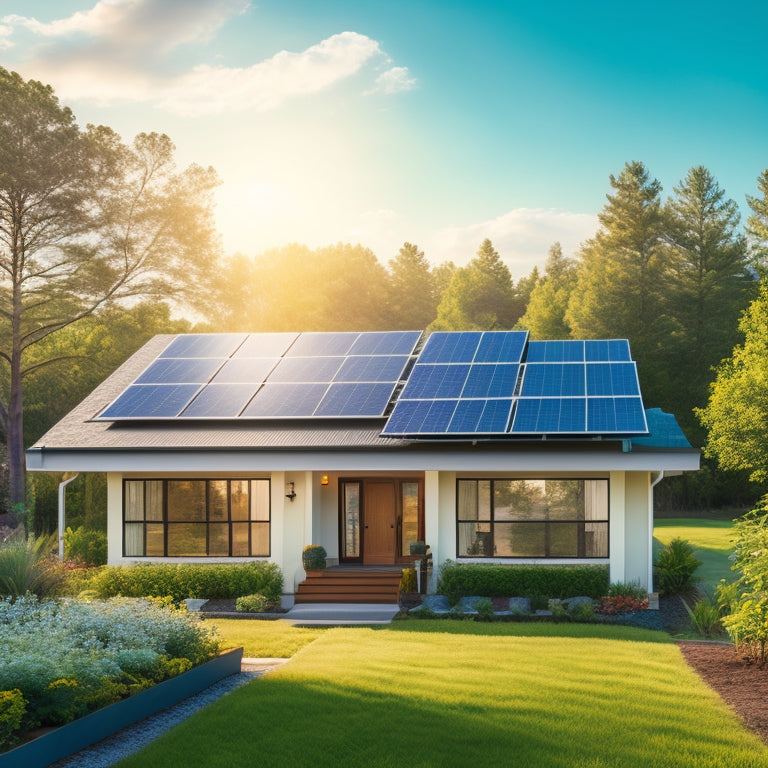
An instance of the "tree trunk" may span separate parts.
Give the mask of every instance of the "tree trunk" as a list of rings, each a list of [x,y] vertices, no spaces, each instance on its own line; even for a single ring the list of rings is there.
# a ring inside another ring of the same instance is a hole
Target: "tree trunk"
[[[20,344],[14,338],[11,366],[11,381],[8,412],[7,444],[9,471],[9,497],[11,505],[25,504],[26,500],[25,467],[25,461],[23,435],[23,406]]]

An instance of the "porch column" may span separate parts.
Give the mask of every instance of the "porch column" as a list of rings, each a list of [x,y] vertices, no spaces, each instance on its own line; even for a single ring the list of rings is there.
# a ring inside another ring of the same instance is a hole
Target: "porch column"
[[[436,572],[441,561],[440,544],[440,529],[439,525],[440,511],[440,492],[439,483],[440,473],[435,470],[426,470],[424,474],[424,505],[425,527],[425,541],[430,547],[432,553],[433,571],[431,582],[427,586],[427,591],[433,594],[436,584]]]

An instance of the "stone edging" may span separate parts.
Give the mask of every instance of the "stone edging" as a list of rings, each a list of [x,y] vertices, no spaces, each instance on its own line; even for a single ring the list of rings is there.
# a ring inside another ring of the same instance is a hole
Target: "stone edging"
[[[208,662],[114,704],[105,707],[0,755],[0,765],[4,768],[44,768],[57,760],[64,758],[110,736],[118,731],[201,691],[225,677],[240,672],[243,649],[238,648],[222,654]]]

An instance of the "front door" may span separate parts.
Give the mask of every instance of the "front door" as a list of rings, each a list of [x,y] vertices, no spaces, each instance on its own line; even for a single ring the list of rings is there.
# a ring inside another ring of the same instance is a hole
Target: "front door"
[[[368,564],[391,564],[395,562],[396,528],[396,510],[395,481],[387,480],[382,481],[369,481],[364,484],[364,530],[363,563]]]

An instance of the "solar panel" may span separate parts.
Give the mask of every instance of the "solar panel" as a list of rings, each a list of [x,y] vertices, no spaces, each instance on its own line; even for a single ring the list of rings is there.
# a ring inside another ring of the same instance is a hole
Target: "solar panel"
[[[226,360],[219,358],[178,359],[160,358],[154,361],[136,380],[135,384],[166,384],[189,383],[203,384],[210,380]]]
[[[528,331],[516,332],[483,332],[475,357],[473,362],[483,362],[496,363],[501,361],[508,362],[520,362],[523,354],[528,336]]]
[[[218,384],[214,383],[202,389],[192,402],[179,414],[180,418],[236,418],[254,395],[260,385],[237,383]]]
[[[313,415],[328,388],[327,384],[309,383],[266,383],[242,412],[242,417],[272,418],[285,418],[308,417]]]
[[[588,340],[584,342],[585,346],[585,360],[591,362],[627,362],[631,360],[628,340],[624,339],[614,340]]]
[[[420,365],[417,364],[411,373],[399,400],[454,398],[458,398],[461,394],[470,371],[470,365],[448,364]]]
[[[411,355],[422,334],[422,331],[400,331],[398,332],[362,332],[349,350],[350,355]]]
[[[334,377],[335,382],[398,382],[410,357],[402,355],[361,356],[347,357]]]
[[[300,334],[285,354],[289,357],[299,356],[316,358],[326,356],[343,356],[348,354],[352,346],[358,339],[360,333],[340,332],[312,332]]]
[[[586,365],[587,383],[587,394],[594,396],[609,396],[640,395],[639,386],[635,363],[631,362],[628,363],[591,363]]]
[[[536,397],[549,396],[553,397],[570,396],[583,396],[585,392],[585,373],[583,364],[573,363],[528,363],[525,368],[521,396],[525,397],[529,396]]]
[[[461,394],[463,398],[510,398],[514,394],[519,368],[518,364],[473,364],[470,369]]]
[[[429,337],[418,359],[418,363],[467,363],[472,362],[482,337],[482,332],[434,332]]]
[[[218,357],[225,358],[231,356],[243,342],[246,338],[246,334],[189,334],[177,336],[158,357],[165,358],[187,358]]]
[[[392,394],[393,388],[392,384],[386,383],[333,383],[329,388],[313,415],[330,417],[345,416],[378,417],[382,415],[388,404]]]
[[[171,418],[176,416],[200,389],[198,384],[148,384],[130,386],[109,406],[101,414],[102,418],[112,420],[146,418]]]
[[[281,358],[269,377],[269,382],[316,383],[332,381],[346,358],[337,356],[338,357],[287,357]]]
[[[511,431],[519,434],[582,433],[586,432],[586,398],[522,398],[518,401]]]
[[[551,340],[547,341],[529,341],[526,357],[526,362],[583,362],[585,358],[585,352],[584,341],[574,340]]]
[[[298,333],[261,333],[257,334],[250,334],[234,353],[233,358],[253,357],[258,358],[276,358],[281,357],[298,337]]]
[[[261,383],[265,381],[272,369],[277,365],[279,358],[243,358],[239,359],[231,358],[224,364],[213,379],[213,384],[238,383]]]
[[[506,432],[513,401],[510,397],[509,399],[472,399],[462,400],[458,402],[446,431],[450,433],[501,433]]]

